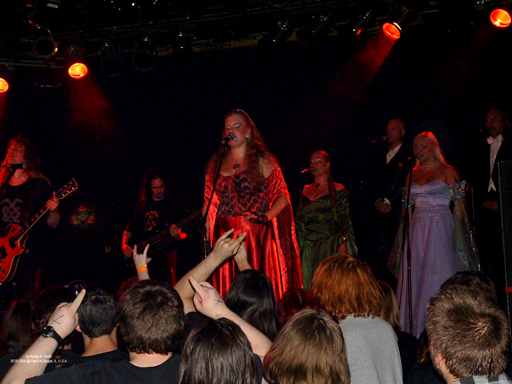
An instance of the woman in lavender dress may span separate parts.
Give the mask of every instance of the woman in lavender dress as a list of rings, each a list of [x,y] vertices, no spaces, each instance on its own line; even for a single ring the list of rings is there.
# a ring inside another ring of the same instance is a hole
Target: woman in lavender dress
[[[464,194],[464,182],[460,183],[459,175],[453,167],[446,163],[436,138],[431,132],[422,132],[414,138],[413,148],[416,164],[406,181],[412,176],[411,188],[410,213],[409,233],[411,257],[411,290],[413,327],[409,323],[408,274],[407,258],[396,251],[401,247],[401,239],[400,228],[391,257],[399,267],[397,291],[397,296],[400,308],[400,321],[404,330],[418,337],[424,329],[426,310],[430,297],[439,289],[443,282],[457,272],[472,269],[478,269],[478,255],[474,246],[460,244],[472,244],[472,238],[465,209]],[[450,207],[453,200],[453,214]]]

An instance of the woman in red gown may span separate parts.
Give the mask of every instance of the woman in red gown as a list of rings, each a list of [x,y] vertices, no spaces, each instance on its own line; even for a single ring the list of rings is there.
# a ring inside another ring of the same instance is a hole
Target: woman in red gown
[[[302,281],[299,254],[295,233],[293,217],[288,190],[276,159],[268,150],[259,132],[251,118],[243,110],[237,109],[229,112],[226,116],[222,138],[229,136],[233,138],[227,142],[226,154],[221,164],[219,177],[206,222],[208,237],[212,245],[226,231],[234,227],[233,237],[245,232],[247,236],[245,242],[251,266],[267,275],[272,283],[276,299],[280,299],[287,290],[302,287]],[[234,261],[230,260],[219,268],[212,277],[212,283],[224,298],[236,272]],[[224,152],[222,145],[219,150],[210,160],[207,166],[205,190],[205,210],[211,195],[215,173]]]

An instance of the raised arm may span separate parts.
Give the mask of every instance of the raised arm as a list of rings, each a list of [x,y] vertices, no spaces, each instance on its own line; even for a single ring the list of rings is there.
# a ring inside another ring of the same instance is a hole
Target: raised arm
[[[221,265],[226,260],[235,255],[243,246],[242,242],[245,240],[246,234],[241,234],[238,238],[234,239],[229,236],[233,233],[233,228],[223,234],[217,241],[211,253],[195,267],[182,277],[175,286],[175,288],[179,294],[184,304],[185,313],[195,311],[193,303],[194,291],[190,285],[189,280],[191,276],[197,280],[202,281],[207,280],[217,267]]]
[[[27,350],[22,357],[23,362],[20,361],[15,363],[4,378],[1,383],[6,384],[24,383],[26,379],[42,375],[45,370],[49,360],[57,348],[59,344],[54,338],[40,336]],[[65,338],[74,330],[78,323],[78,318],[77,311],[85,295],[86,291],[82,290],[75,300],[71,303],[64,303],[60,304],[51,316],[48,325],[52,327],[58,336]]]
[[[226,318],[234,322],[240,327],[247,337],[251,345],[253,352],[263,358],[271,346],[271,342],[264,334],[248,323],[228,308],[225,304],[222,298],[212,285],[206,282],[198,283],[193,277],[189,277],[189,282],[195,293],[193,300],[196,309],[203,314],[213,319]]]

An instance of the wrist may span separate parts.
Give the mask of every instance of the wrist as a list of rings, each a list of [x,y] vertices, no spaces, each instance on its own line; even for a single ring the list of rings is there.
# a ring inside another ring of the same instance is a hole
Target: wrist
[[[60,335],[54,328],[53,326],[45,326],[42,331],[41,334],[42,337],[48,339],[52,339],[56,341],[59,346],[61,344],[63,339]]]

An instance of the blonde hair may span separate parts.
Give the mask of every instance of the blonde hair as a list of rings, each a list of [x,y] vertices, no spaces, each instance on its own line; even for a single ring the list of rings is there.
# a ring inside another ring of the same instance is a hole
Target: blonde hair
[[[383,292],[382,309],[380,317],[390,324],[395,330],[400,330],[399,315],[399,307],[397,301],[396,296],[392,289],[387,283],[383,281],[379,281],[380,286]]]
[[[347,360],[345,342],[339,325],[324,311],[317,309],[304,309],[293,316],[285,325],[278,335],[264,359],[263,372],[265,379],[271,384],[350,384],[350,373]]]
[[[413,147],[419,137],[423,137],[427,139],[433,143],[436,148],[435,151],[435,158],[441,163],[446,165],[447,163],[443,155],[438,141],[436,137],[433,133],[429,131],[419,133],[414,139],[413,143]],[[416,166],[419,166],[419,162],[417,158],[416,161]]]

